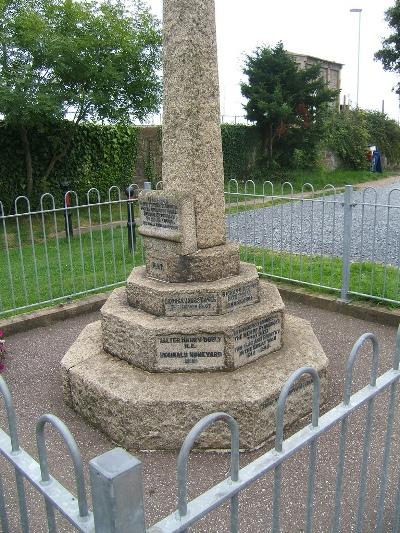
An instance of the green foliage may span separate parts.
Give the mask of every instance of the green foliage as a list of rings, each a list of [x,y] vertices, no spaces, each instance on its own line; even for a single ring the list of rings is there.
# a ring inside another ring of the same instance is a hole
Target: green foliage
[[[390,165],[398,165],[400,162],[400,127],[395,120],[390,119],[383,113],[375,111],[367,111],[369,112],[364,112],[369,134],[369,144],[378,146],[381,153],[385,155]]]
[[[57,126],[69,110],[74,113],[72,122],[77,124],[84,120],[106,120],[110,123],[130,123],[134,118],[142,120],[150,113],[159,109],[161,86],[159,78],[161,35],[158,23],[140,0],[133,0],[128,11],[121,0],[104,0],[97,2],[89,0],[0,0],[0,112],[4,117],[4,121],[15,129],[21,141],[15,143],[15,149],[19,150],[18,144],[22,143],[26,174],[27,190],[30,194],[34,188],[33,177],[46,180],[74,142],[75,128]],[[61,134],[44,163],[33,161],[30,144],[37,131],[50,129]],[[41,170],[32,168],[36,164]]]
[[[31,134],[32,157],[34,162],[34,188],[30,198],[32,207],[38,208],[41,194],[50,192],[61,201],[61,192],[60,183],[69,180],[71,188],[79,194],[80,202],[85,203],[85,194],[92,187],[98,188],[104,200],[109,188],[114,185],[125,187],[135,180],[135,165],[137,154],[137,146],[138,128],[126,125],[106,126],[95,125],[90,123],[82,124],[76,127],[68,122],[63,122],[58,125],[32,129]],[[0,128],[0,182],[2,186],[0,193],[0,199],[3,203],[6,213],[10,211],[13,200],[20,194],[27,194],[22,150],[16,142],[18,135],[16,129],[3,123]],[[73,127],[76,129],[68,155],[56,166],[48,181],[44,183],[41,176],[47,160],[54,147],[64,135],[68,135],[68,130]]]
[[[129,13],[121,2],[108,0],[98,3],[88,0],[81,1],[67,0],[38,0],[34,1],[0,0],[0,12],[2,16],[0,35],[3,48],[2,60],[0,64],[0,112],[4,114],[6,122],[28,126],[63,118],[67,109],[72,107],[76,112],[76,121],[91,119],[128,122],[135,118],[141,120],[150,112],[156,111],[159,105],[160,85],[157,70],[160,66],[160,52],[161,38],[158,24],[139,0],[134,2]]]
[[[254,53],[246,58],[244,73],[248,78],[248,82],[241,85],[242,94],[248,101],[245,106],[248,120],[256,123],[264,140],[264,152],[269,166],[281,167],[298,162],[298,154],[294,156],[294,150],[300,150],[307,154],[306,159],[314,161],[316,157],[316,146],[320,138],[322,125],[322,117],[328,103],[333,102],[337,97],[337,92],[328,88],[320,73],[320,65],[316,64],[305,68],[300,68],[292,57],[283,47],[283,43],[278,43],[274,48],[266,47],[258,47]]]
[[[385,12],[385,17],[389,26],[394,32],[382,42],[382,49],[375,54],[375,59],[382,62],[384,70],[393,72],[400,73],[400,0],[395,0],[395,4]],[[398,84],[396,93],[400,94],[400,84]]]
[[[338,155],[346,168],[362,170],[368,168],[369,164],[366,159],[366,153],[370,145],[377,145],[382,154],[386,156],[391,164],[397,164],[400,160],[400,126],[393,120],[389,119],[386,115],[379,112],[356,109],[342,112],[331,111],[326,118],[324,143]]]
[[[77,127],[69,153],[60,161],[47,181],[41,178],[46,163],[52,152],[58,147],[59,139],[69,135],[69,128],[76,128],[69,122],[65,121],[55,125],[33,129],[30,133],[30,140],[34,165],[34,190],[29,196],[33,207],[38,207],[41,194],[49,192],[60,198],[60,184],[66,180],[70,182],[73,190],[77,191],[82,202],[87,191],[92,187],[100,188],[103,199],[110,186],[115,185],[125,187],[135,179],[135,169],[138,149],[138,127],[123,125],[111,126],[102,126],[89,123],[83,123]],[[261,174],[262,169],[259,165],[262,154],[261,144],[258,129],[244,125],[231,125],[225,124],[221,126],[225,174],[226,179],[236,178],[240,180],[255,178]],[[0,192],[0,199],[4,204],[6,212],[10,211],[12,203],[17,195],[27,195],[22,147],[18,141],[19,137],[17,129],[4,123],[0,123],[0,182],[2,186]],[[156,181],[154,165],[150,152],[145,152],[145,177],[152,182]],[[158,141],[161,145],[162,130],[159,126],[157,132]]]
[[[366,158],[366,154],[369,143],[369,134],[364,112],[360,110],[347,110],[343,112],[332,111],[327,115],[325,124],[326,130],[326,136],[325,141],[327,146],[333,150],[341,159],[346,168],[355,169],[360,169],[367,168],[368,164]]]
[[[249,176],[253,176],[256,171],[257,163],[260,159],[261,151],[261,142],[259,132],[255,127],[251,127],[244,125],[236,125],[224,124],[221,126],[225,179],[249,179]]]

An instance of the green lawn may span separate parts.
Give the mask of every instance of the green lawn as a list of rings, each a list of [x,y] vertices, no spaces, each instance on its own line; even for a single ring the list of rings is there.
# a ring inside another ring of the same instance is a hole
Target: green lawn
[[[25,245],[21,247],[9,247],[8,254],[4,248],[0,256],[0,312],[12,308],[30,306],[39,302],[50,302],[56,299],[56,303],[68,300],[68,296],[79,293],[98,292],[105,288],[122,282],[126,279],[133,267],[143,263],[142,251],[139,238],[135,254],[129,253],[127,227],[124,225],[106,229],[102,231],[87,232],[70,239],[63,237],[53,238],[31,245]]]
[[[101,292],[119,284],[123,284],[133,267],[142,264],[144,260],[139,238],[134,255],[129,252],[126,225],[78,235],[69,240],[64,237],[18,248],[9,248],[9,253],[2,253],[0,257],[0,267],[1,277],[0,290],[1,316],[7,316],[16,313],[6,310],[14,308],[23,308],[19,312],[25,311],[70,300],[74,295]],[[241,259],[253,263],[260,267],[260,275],[270,276],[272,279],[295,280],[316,291],[338,293],[341,287],[342,263],[341,258],[334,258],[273,252],[257,247],[241,246]],[[396,268],[366,262],[351,264],[350,290],[356,292],[388,300],[386,305],[396,305],[389,300],[395,301],[399,299],[400,270]]]
[[[305,255],[273,252],[257,247],[241,246],[241,257],[243,261],[251,262],[261,267],[260,274],[269,276],[273,279],[294,280],[318,292],[326,292],[336,294],[340,293],[343,263],[341,259],[321,256],[311,256]],[[353,262],[350,268],[350,292],[358,293],[371,296],[373,300],[387,300],[386,305],[400,307],[395,302],[400,300],[400,269],[375,263],[365,262]],[[354,295],[355,299],[361,297]]]

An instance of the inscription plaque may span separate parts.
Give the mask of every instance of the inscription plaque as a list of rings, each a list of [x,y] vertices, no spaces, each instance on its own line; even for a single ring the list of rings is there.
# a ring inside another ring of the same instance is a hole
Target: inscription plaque
[[[255,280],[248,283],[227,290],[222,292],[221,303],[221,312],[223,313],[231,311],[236,308],[243,307],[252,303],[255,303],[259,301],[259,281]]]
[[[281,345],[281,318],[280,314],[276,313],[268,317],[260,319],[245,325],[239,327],[234,330],[234,355],[236,360],[241,364],[258,357],[263,352],[269,352],[275,349],[279,349]]]
[[[139,201],[141,216],[141,224],[138,232],[145,238],[144,245],[148,252],[165,255],[187,255],[197,252],[197,245],[196,226],[193,196],[179,191],[142,191],[139,195]]]
[[[205,334],[198,334],[189,335],[181,334],[163,335],[157,337],[157,352],[158,366],[161,368],[168,368],[172,370],[180,369],[187,370],[214,368],[222,368],[224,361],[224,337],[222,333]]]
[[[166,200],[151,201],[143,200],[140,203],[141,212],[143,225],[158,228],[174,230],[179,230],[179,221],[178,206]]]
[[[217,312],[218,299],[216,294],[207,294],[199,295],[187,293],[187,294],[173,296],[164,298],[165,312],[166,316],[194,316],[208,314],[216,314]]]

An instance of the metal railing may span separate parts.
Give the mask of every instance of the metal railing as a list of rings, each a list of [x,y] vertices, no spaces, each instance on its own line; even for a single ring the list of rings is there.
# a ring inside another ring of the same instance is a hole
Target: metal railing
[[[28,481],[44,498],[47,520],[47,528],[50,533],[57,533],[55,511],[59,512],[77,531],[84,533],[97,532],[106,533],[126,531],[122,529],[115,529],[115,524],[119,522],[121,509],[113,505],[124,501],[133,506],[123,509],[124,517],[133,521],[135,509],[143,504],[139,494],[131,495],[129,489],[130,485],[137,483],[141,467],[139,461],[122,449],[116,448],[90,461],[90,475],[93,506],[93,512],[89,511],[88,507],[82,460],[78,447],[71,433],[62,421],[54,415],[46,414],[40,417],[36,425],[36,437],[39,462],[35,461],[29,454],[20,447],[17,430],[16,416],[11,395],[4,380],[0,375],[0,392],[5,405],[10,436],[0,428],[0,454],[14,467],[19,508],[20,528],[23,533],[33,531],[30,526],[31,521],[27,509],[27,501],[24,480]],[[49,473],[45,434],[45,425],[51,425],[64,440],[73,463],[76,486],[77,498],[72,494]],[[3,533],[10,533],[15,530],[15,524],[11,528],[4,488],[4,482],[0,476],[0,519]]]
[[[0,376],[0,391],[5,403],[10,436],[0,429],[0,453],[14,466],[19,500],[21,530],[25,533],[30,531],[23,480],[29,481],[45,500],[48,531],[56,531],[54,509],[58,510],[78,531],[104,533],[183,533],[226,502],[230,502],[230,524],[227,528],[233,533],[239,532],[240,516],[239,494],[269,472],[273,472],[271,531],[277,533],[282,530],[282,469],[290,459],[304,449],[308,450],[308,478],[305,499],[305,531],[312,532],[317,510],[327,515],[331,511],[330,526],[323,531],[340,532],[343,518],[345,458],[351,415],[367,407],[363,433],[362,458],[359,471],[351,469],[352,480],[358,488],[356,497],[351,499],[351,512],[356,532],[371,531],[382,532],[387,520],[387,505],[389,481],[396,486],[391,530],[398,533],[400,525],[400,477],[396,474],[397,454],[394,463],[390,461],[394,446],[394,426],[398,402],[397,389],[400,376],[400,333],[398,333],[392,368],[378,377],[379,347],[376,337],[370,333],[361,336],[354,346],[347,363],[343,401],[320,417],[320,379],[314,368],[303,368],[293,373],[284,386],[277,402],[275,447],[240,469],[239,462],[239,429],[236,421],[227,413],[214,413],[200,420],[186,437],[177,459],[177,478],[178,482],[177,509],[146,530],[140,461],[121,449],[115,449],[89,462],[93,507],[93,513],[88,510],[81,458],[74,439],[62,422],[52,415],[42,415],[36,426],[39,463],[33,460],[19,445],[16,420],[11,396],[4,381]],[[227,424],[231,433],[230,472],[228,478],[188,502],[188,463],[190,451],[201,433],[215,423],[222,421]],[[77,499],[49,474],[44,429],[46,424],[52,425],[64,439],[73,461],[77,493]],[[283,439],[285,406],[288,397],[296,382],[305,375],[311,376],[313,390],[311,423],[287,439]],[[387,389],[389,393],[388,406],[378,484],[372,483],[376,505],[373,524],[366,521],[366,494],[370,478],[371,452],[374,441],[374,420],[375,400]],[[332,464],[336,472],[335,495],[331,502],[325,497],[323,511],[316,506],[317,452],[320,438],[339,427],[339,446],[338,457],[324,457],[324,461]],[[372,346],[372,359],[369,384],[352,395],[354,368],[363,348],[370,342]],[[10,532],[3,482],[0,482],[0,513],[3,533]],[[290,508],[290,501],[284,504]]]
[[[221,117],[221,124],[241,124],[250,125],[251,123],[246,117],[245,115],[230,115],[222,114]]]
[[[377,189],[369,187],[357,192],[350,184],[340,191],[331,185],[326,185],[322,191],[315,191],[311,183],[304,184],[300,193],[295,194],[291,183],[286,182],[278,186],[269,181],[259,184],[247,180],[241,188],[236,180],[230,180],[226,194],[228,238],[242,244],[242,256],[244,260],[253,262],[260,268],[260,274],[268,277],[326,290],[337,294],[342,300],[347,301],[352,297],[360,297],[392,304],[400,304],[400,189]]]
[[[261,276],[330,291],[346,302],[353,296],[393,304],[400,304],[400,189],[391,190],[367,188],[356,192],[350,185],[340,192],[330,185],[317,193],[311,184],[305,184],[300,194],[295,194],[292,185],[287,182],[278,187],[269,181],[259,184],[248,180],[240,189],[237,180],[230,180],[226,191],[227,237],[241,244],[242,259],[257,264]],[[132,184],[130,198],[117,187],[111,187],[104,201],[97,189],[91,189],[81,204],[75,191],[66,192],[62,206],[57,206],[54,196],[45,193],[41,198],[39,210],[32,210],[27,197],[18,197],[14,204],[14,213],[6,215],[0,201],[0,317],[66,301],[74,297],[102,291],[122,285],[133,267],[144,263],[144,253],[140,238],[136,238],[136,221],[139,213],[136,199],[138,187]]]
[[[138,187],[134,183],[123,192],[116,186],[110,188],[105,201],[101,199],[100,191],[93,188],[89,190],[83,204],[79,202],[78,195],[73,191],[67,191],[58,206],[54,196],[48,193],[42,195],[40,199],[40,209],[33,211],[28,198],[21,196],[14,201],[14,213],[7,215],[0,200],[0,317],[17,312],[28,311],[33,308],[67,301],[73,297],[103,291],[123,284],[133,267],[144,262],[141,240],[136,237],[136,218],[138,214],[137,199]]]

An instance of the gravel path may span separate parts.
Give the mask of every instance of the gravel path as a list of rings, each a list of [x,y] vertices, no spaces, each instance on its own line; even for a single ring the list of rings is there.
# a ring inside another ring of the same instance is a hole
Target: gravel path
[[[228,216],[228,234],[230,239],[246,244],[263,247],[277,251],[341,257],[343,242],[343,193],[335,196],[331,195],[313,200],[307,199],[269,207],[246,211]],[[384,182],[378,183],[375,190],[367,188],[353,192],[353,201],[356,205],[353,209],[352,242],[351,259],[400,265],[400,177],[390,183]],[[390,203],[395,208],[382,207]],[[378,208],[373,204],[382,204]]]

